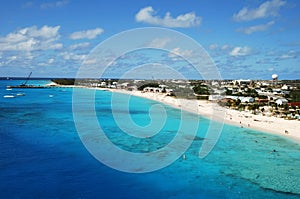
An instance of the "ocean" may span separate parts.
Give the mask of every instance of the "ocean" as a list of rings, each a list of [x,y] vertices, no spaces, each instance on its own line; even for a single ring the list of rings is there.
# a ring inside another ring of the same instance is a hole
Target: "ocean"
[[[300,198],[300,144],[283,137],[225,124],[218,142],[210,153],[204,158],[199,158],[199,149],[203,142],[210,121],[206,118],[188,113],[185,122],[198,123],[196,138],[184,154],[169,165],[155,171],[144,173],[136,173],[124,172],[114,169],[99,161],[90,153],[83,143],[82,139],[88,140],[92,143],[98,140],[90,134],[83,135],[78,133],[72,112],[73,88],[19,89],[6,90],[6,86],[21,84],[23,80],[0,80],[0,87],[0,198],[155,198],[291,198]],[[180,127],[181,118],[180,111],[169,106],[160,104],[164,107],[168,116],[164,125],[155,136],[143,138],[128,136],[118,127],[112,112],[111,99],[112,93],[107,91],[95,91],[95,108],[97,120],[109,140],[120,149],[137,153],[148,153],[162,148],[172,140]],[[142,126],[146,126],[153,119],[149,115],[149,108],[159,103],[151,100],[135,97],[130,97],[129,110],[133,121]],[[118,93],[119,105],[117,100],[114,105],[115,111],[123,114],[124,109],[122,100],[126,95]],[[42,85],[48,83],[48,80],[30,80],[30,84]],[[77,92],[87,93],[94,91],[89,89],[75,88]],[[90,132],[91,121],[87,120],[83,124]],[[16,98],[4,98],[5,95],[15,95]],[[19,92],[25,95],[16,96]],[[112,157],[118,158],[111,152]]]

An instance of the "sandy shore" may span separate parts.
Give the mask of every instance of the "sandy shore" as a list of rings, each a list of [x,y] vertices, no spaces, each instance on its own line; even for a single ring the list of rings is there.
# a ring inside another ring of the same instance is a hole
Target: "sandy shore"
[[[82,86],[77,87],[85,88],[102,90],[106,90],[112,92],[116,92],[136,96],[145,98],[153,100],[169,105],[173,107],[194,113],[216,121],[222,122],[240,127],[241,128],[247,128],[278,135],[283,136],[296,142],[300,143],[300,121],[292,120],[288,120],[271,116],[255,115],[245,111],[240,111],[234,110],[219,106],[218,104],[209,101],[203,100],[195,100],[181,99],[168,96],[162,93],[156,93],[136,91],[129,91],[121,89],[95,88],[86,87]],[[75,87],[73,86],[62,86],[65,87]]]
[[[197,100],[179,99],[172,97],[165,95],[167,94],[136,91],[131,91],[116,89],[105,89],[113,92],[117,92],[126,94],[145,98],[157,101],[172,106],[172,107],[181,109],[204,116],[204,117],[244,128],[248,128],[256,130],[283,136],[297,142],[300,142],[300,121],[294,120],[286,120],[282,118],[272,117],[260,115],[255,115],[245,111],[240,111],[234,110],[219,106],[218,104],[209,101],[201,100]]]

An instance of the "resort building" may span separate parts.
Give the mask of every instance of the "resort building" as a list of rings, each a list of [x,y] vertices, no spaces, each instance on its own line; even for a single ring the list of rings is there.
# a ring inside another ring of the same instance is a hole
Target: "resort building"
[[[284,98],[280,98],[275,101],[275,102],[277,105],[281,105],[288,104],[288,100]]]

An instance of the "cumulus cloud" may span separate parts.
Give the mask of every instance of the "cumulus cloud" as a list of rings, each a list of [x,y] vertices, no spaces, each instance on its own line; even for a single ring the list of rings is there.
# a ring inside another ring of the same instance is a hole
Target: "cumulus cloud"
[[[283,60],[292,59],[296,59],[298,56],[296,51],[291,50],[291,51],[288,52],[281,55],[276,58],[276,60]]]
[[[171,38],[165,37],[167,38],[156,38],[151,41],[148,45],[149,47],[156,48],[163,48],[168,44],[171,42]]]
[[[251,34],[255,32],[265,31],[269,29],[275,22],[273,21],[272,21],[268,22],[269,23],[253,26],[248,27],[244,28],[240,28],[236,30],[239,32],[241,32],[247,34]]]
[[[263,3],[257,8],[249,9],[251,8],[246,7],[242,8],[239,12],[233,15],[233,19],[236,21],[250,21],[255,19],[266,18],[272,16],[277,16],[280,8],[284,6],[286,3],[286,1],[280,0],[270,0],[272,1],[267,1]]]
[[[63,52],[59,54],[61,55],[59,56],[62,56],[64,60],[68,60],[69,62],[69,60],[78,61],[83,61],[85,59],[86,55],[82,54],[76,54],[72,52]]]
[[[242,47],[238,46],[236,47],[234,47],[229,54],[232,56],[236,57],[239,56],[245,56],[250,54],[251,52],[251,48],[250,48],[246,46]]]
[[[88,42],[81,42],[83,43],[74,44],[69,47],[71,51],[72,50],[80,50],[85,49],[91,44]]]
[[[0,37],[0,47],[1,51],[28,51],[41,50],[56,49],[60,49],[64,46],[56,41],[60,38],[59,32],[60,26],[51,27],[49,26],[43,26],[43,27],[39,29],[35,26],[33,26],[31,27],[24,28],[14,32],[8,34],[4,37]]]
[[[172,17],[170,12],[167,12],[163,18],[160,17],[155,15],[156,13],[152,7],[148,5],[148,7],[143,8],[136,14],[135,18],[137,22],[141,22],[148,23],[148,24],[162,26],[172,28],[178,28],[178,27],[182,28],[186,28],[194,26],[198,26],[201,24],[202,18],[198,16],[193,12],[188,13],[180,15],[175,18]]]
[[[1,54],[4,55],[0,58],[1,64],[1,66],[21,66],[23,67],[28,65],[33,66],[32,61],[37,57],[36,53],[37,52],[33,53],[30,51],[18,51],[14,52],[8,51]]]
[[[40,8],[44,9],[55,8],[62,7],[68,4],[70,2],[67,0],[63,0],[61,1],[52,2],[42,3],[40,6]]]
[[[8,64],[16,60],[17,60],[17,56],[10,56],[6,58],[8,59],[7,60],[6,64]]]
[[[88,65],[93,65],[97,63],[97,59],[85,59],[83,62],[83,64]]]
[[[182,60],[182,58],[187,58],[192,57],[193,53],[193,51],[191,50],[184,50],[180,48],[176,48],[172,49],[170,53],[167,55],[175,61],[176,60]]]
[[[214,56],[221,56],[226,55],[232,51],[234,47],[228,44],[222,44],[224,45],[214,43],[212,45],[211,43],[208,47],[208,48]]]
[[[55,59],[54,58],[50,58],[50,59],[43,61],[38,62],[37,65],[40,66],[48,66],[52,65],[55,61]]]
[[[50,64],[54,63],[55,59],[51,58],[48,60],[48,64]]]
[[[216,44],[211,44],[211,46],[210,44],[208,48],[211,50],[214,50],[218,48],[219,46]]]
[[[97,28],[93,29],[87,30],[75,32],[70,35],[70,39],[76,40],[79,39],[92,39],[96,38],[96,37],[104,32],[104,30],[100,28]]]
[[[45,66],[49,65],[54,63],[54,60],[50,59],[48,52],[53,50],[57,51],[63,49],[63,44],[59,42],[60,36],[59,32],[60,26],[56,26],[52,27],[46,25],[39,28],[35,26],[27,27],[17,30],[0,37],[0,52],[2,56],[1,61],[1,66],[28,67],[40,66],[39,63],[44,63]]]

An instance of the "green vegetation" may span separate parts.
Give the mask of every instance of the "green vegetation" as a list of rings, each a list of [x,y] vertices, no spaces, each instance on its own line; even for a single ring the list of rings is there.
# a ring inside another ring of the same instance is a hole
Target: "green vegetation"
[[[181,87],[182,88],[178,87],[174,89],[173,92],[174,96],[178,97],[179,98],[194,99],[196,99],[195,94],[194,96],[193,90],[189,87],[183,87],[185,88]]]
[[[299,102],[300,100],[300,90],[294,90],[289,93],[289,97],[291,102]]]
[[[195,94],[202,95],[209,95],[209,91],[207,86],[205,85],[199,84],[193,87],[193,89]]]
[[[233,93],[233,91],[226,88],[226,90],[225,94],[228,95],[232,95]]]
[[[63,79],[52,79],[51,81],[57,84],[62,85],[74,85],[75,81],[75,79],[69,79],[65,78]]]
[[[256,97],[258,97],[259,96],[256,90],[254,89],[249,89],[249,88],[245,90],[245,96]]]

